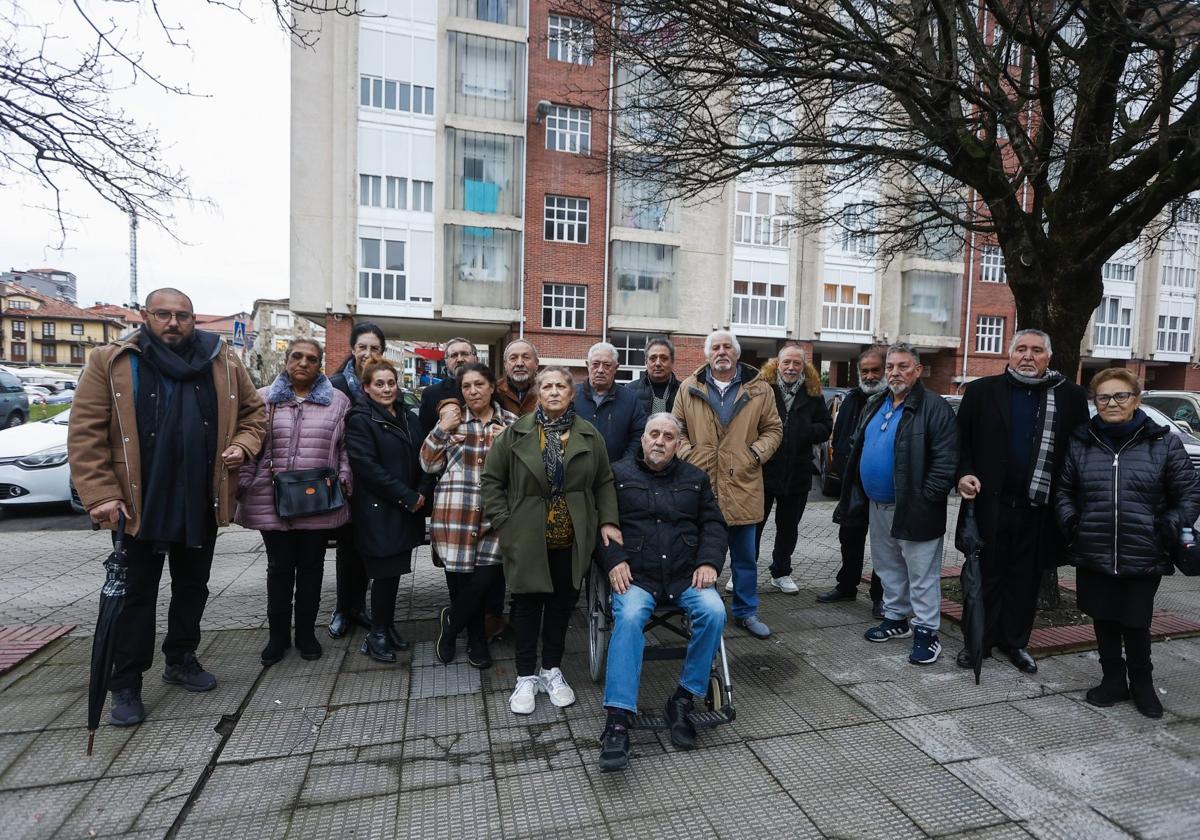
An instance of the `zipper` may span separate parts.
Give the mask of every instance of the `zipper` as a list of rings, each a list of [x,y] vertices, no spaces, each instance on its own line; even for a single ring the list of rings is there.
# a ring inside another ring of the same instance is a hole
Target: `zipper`
[[[1122,453],[1137,440],[1141,433],[1141,428],[1119,449],[1115,452],[1100,439],[1093,430],[1088,430],[1093,438],[1105,449],[1113,454],[1112,469],[1113,493],[1113,526],[1112,549],[1112,570],[1115,577],[1118,573],[1118,555],[1120,497],[1119,486],[1119,460]]]

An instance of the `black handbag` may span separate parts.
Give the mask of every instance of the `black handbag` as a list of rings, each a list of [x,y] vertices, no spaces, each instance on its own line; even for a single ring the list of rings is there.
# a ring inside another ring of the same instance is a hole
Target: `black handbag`
[[[346,504],[336,470],[330,467],[281,471],[272,475],[275,509],[278,516],[286,520],[314,516],[338,510]],[[270,454],[271,437],[273,433],[274,405],[272,405],[268,421],[268,436],[263,448],[269,457],[268,470],[273,469],[273,458]]]
[[[1184,576],[1200,576],[1200,544],[1195,543],[1187,544],[1180,543],[1176,548],[1173,558],[1174,565]]]

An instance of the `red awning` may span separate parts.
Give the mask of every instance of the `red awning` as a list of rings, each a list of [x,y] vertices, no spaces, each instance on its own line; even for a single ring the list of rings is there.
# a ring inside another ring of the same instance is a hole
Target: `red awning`
[[[412,350],[414,354],[430,361],[438,361],[444,358],[444,351],[437,348],[429,348],[417,347]]]

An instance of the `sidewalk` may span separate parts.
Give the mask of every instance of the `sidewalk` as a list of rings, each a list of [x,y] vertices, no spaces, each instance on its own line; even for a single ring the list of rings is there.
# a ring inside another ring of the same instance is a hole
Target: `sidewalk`
[[[1167,713],[1160,722],[1143,718],[1127,703],[1105,711],[1085,705],[1082,692],[1100,678],[1094,652],[1048,657],[1031,678],[996,660],[986,661],[980,687],[953,663],[961,642],[954,624],[943,622],[944,656],[928,669],[907,664],[907,643],[870,644],[861,635],[870,622],[869,601],[818,607],[813,596],[830,585],[839,560],[829,501],[811,501],[796,556],[799,597],[781,595],[761,576],[762,615],[775,633],[766,643],[727,630],[737,721],[700,734],[701,749],[684,754],[653,733],[638,733],[629,771],[602,775],[595,767],[597,737],[602,724],[601,691],[586,674],[587,630],[580,612],[570,634],[564,671],[579,697],[575,707],[559,711],[542,695],[535,715],[517,719],[505,705],[514,680],[511,644],[494,646],[495,667],[481,674],[462,661],[446,668],[434,662],[435,611],[444,603],[444,581],[422,549],[400,592],[401,633],[418,641],[397,667],[381,666],[356,652],[362,634],[335,642],[321,632],[325,657],[305,663],[292,650],[282,663],[264,671],[257,660],[264,641],[265,558],[258,533],[231,529],[219,537],[200,659],[221,681],[215,692],[195,696],[158,682],[161,659],[146,677],[147,723],[130,731],[101,725],[93,758],[84,756],[87,665],[108,535],[83,531],[6,534],[0,564],[0,624],[78,625],[75,631],[0,678],[0,824],[5,837],[263,838],[520,837],[621,838],[746,837],[1169,838],[1200,837],[1200,638],[1155,643],[1155,676]],[[1165,578],[1157,606],[1200,620],[1200,579]],[[678,663],[648,663],[642,685],[642,703],[658,707],[672,690]],[[333,563],[326,564],[322,623],[333,600]],[[158,617],[165,623],[165,587]]]

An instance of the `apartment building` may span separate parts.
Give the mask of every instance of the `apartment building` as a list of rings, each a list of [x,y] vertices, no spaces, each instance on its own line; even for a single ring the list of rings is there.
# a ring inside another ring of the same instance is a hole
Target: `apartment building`
[[[16,284],[51,298],[63,300],[73,305],[77,304],[77,279],[74,273],[52,268],[38,268],[25,270],[11,269],[7,272],[0,272],[0,284]]]
[[[44,365],[59,368],[83,368],[92,350],[118,336],[122,329],[118,322],[14,283],[0,283],[0,361],[16,365]]]

